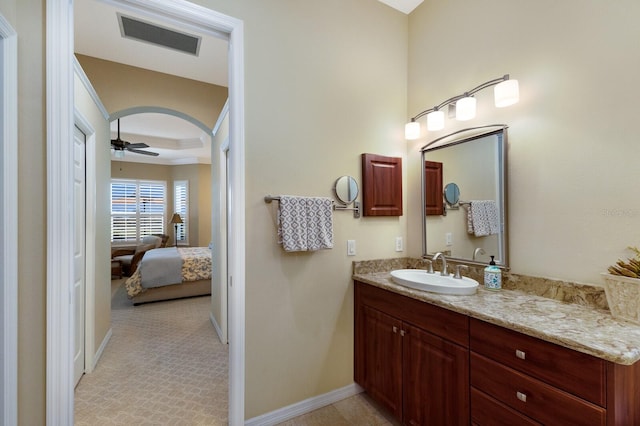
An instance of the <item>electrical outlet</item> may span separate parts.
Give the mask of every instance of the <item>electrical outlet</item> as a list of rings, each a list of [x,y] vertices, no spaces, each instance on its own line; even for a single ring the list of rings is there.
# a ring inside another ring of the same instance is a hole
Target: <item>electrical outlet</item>
[[[453,233],[450,232],[446,233],[446,246],[452,246],[452,234]]]
[[[396,237],[395,242],[395,250],[396,252],[400,252],[403,251],[403,238],[401,237]]]
[[[347,255],[350,256],[355,256],[356,254],[356,241],[354,240],[348,240],[347,243]]]

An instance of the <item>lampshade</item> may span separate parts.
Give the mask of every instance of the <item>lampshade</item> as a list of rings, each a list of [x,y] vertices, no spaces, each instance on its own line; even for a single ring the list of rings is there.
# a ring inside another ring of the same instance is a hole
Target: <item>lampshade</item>
[[[430,131],[435,131],[440,130],[444,128],[444,112],[440,110],[436,110],[427,114],[427,129]]]
[[[476,114],[476,98],[468,96],[460,99],[456,102],[456,119],[460,121],[464,121],[469,120],[474,118]]]
[[[179,214],[178,213],[174,213],[171,219],[170,223],[173,224],[178,224],[183,223],[183,222]]]
[[[114,152],[114,157],[119,159],[124,158],[125,154],[124,150],[116,149]]]
[[[519,101],[519,89],[518,80],[509,79],[495,86],[494,90],[495,106],[498,107],[504,107],[512,105]]]
[[[410,140],[414,140],[419,138],[421,132],[419,123],[415,121],[411,121],[411,122],[405,124],[405,139]]]

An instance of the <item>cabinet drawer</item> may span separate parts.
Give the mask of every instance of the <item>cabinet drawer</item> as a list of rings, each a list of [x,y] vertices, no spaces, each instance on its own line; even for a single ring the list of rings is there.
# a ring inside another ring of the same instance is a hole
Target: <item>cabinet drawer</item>
[[[533,378],[472,352],[471,357],[471,385],[514,409],[535,420],[547,425],[606,425],[606,410]]]
[[[471,415],[473,424],[480,426],[511,426],[515,425],[524,426],[542,426],[542,424],[531,419],[508,407],[500,402],[480,391],[472,387],[470,392],[471,394]]]
[[[606,408],[606,364],[604,360],[550,343],[516,332],[475,319],[470,320],[470,349],[502,364],[533,376],[543,381]]]

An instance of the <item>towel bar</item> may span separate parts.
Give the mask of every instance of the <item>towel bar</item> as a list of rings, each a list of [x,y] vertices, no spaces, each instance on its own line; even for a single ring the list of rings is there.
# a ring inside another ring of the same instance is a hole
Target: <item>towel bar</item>
[[[333,210],[349,210],[353,211],[354,218],[360,218],[360,204],[358,201],[354,201],[354,207],[350,207],[341,205],[337,205],[333,201]],[[280,201],[281,197],[279,196],[274,196],[268,195],[264,197],[264,202],[268,204],[274,201]]]

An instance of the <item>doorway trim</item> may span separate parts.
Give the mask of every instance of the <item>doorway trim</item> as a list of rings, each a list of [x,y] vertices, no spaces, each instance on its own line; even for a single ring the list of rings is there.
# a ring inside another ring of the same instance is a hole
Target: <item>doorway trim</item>
[[[2,69],[1,73],[2,103],[0,110],[2,114],[0,125],[2,136],[0,147],[2,154],[2,174],[0,178],[2,202],[3,207],[0,216],[2,237],[2,247],[0,247],[0,266],[2,270],[2,302],[2,332],[1,349],[4,355],[1,374],[3,383],[1,393],[0,410],[3,414],[0,423],[7,425],[17,425],[17,415],[18,323],[18,262],[17,258],[18,250],[17,230],[18,216],[18,113],[17,33],[0,13],[0,49]]]
[[[71,141],[73,132],[73,4],[67,0],[46,0],[46,43],[47,189],[47,327],[46,394],[46,420],[48,425],[73,423],[72,351],[73,336],[71,332],[73,303],[70,285],[73,276],[72,263],[73,243],[71,239],[73,222],[70,206],[73,194]],[[228,34],[229,41],[230,155],[230,184],[232,216],[229,221],[230,242],[229,247],[229,272],[232,283],[230,297],[229,423],[233,426],[244,424],[244,389],[245,371],[244,367],[245,307],[245,226],[244,77],[244,30],[242,21],[182,0],[157,0],[152,3],[145,0],[111,0],[112,3],[202,27],[212,32]]]

